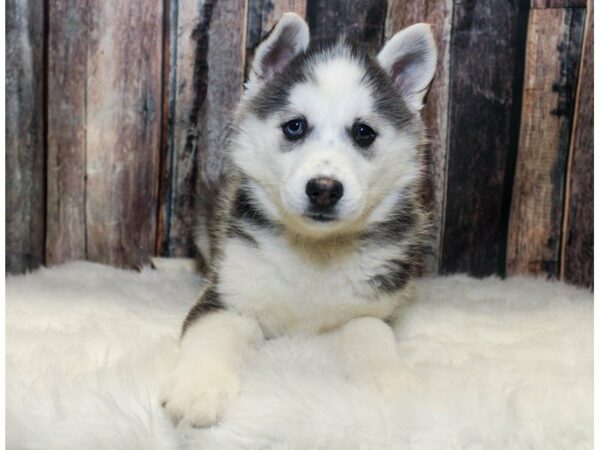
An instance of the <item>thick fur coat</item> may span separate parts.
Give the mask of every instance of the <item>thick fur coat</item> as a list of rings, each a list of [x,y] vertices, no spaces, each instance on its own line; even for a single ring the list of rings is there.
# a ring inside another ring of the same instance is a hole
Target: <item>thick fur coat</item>
[[[413,297],[412,279],[420,262],[427,222],[425,213],[418,200],[422,171],[421,149],[426,137],[419,111],[436,66],[436,51],[429,25],[417,24],[398,33],[377,54],[345,39],[309,43],[308,25],[295,14],[285,14],[256,50],[246,88],[234,118],[228,148],[231,170],[220,197],[208,244],[199,236],[198,243],[209,262],[208,285],[183,325],[182,354],[164,394],[165,409],[175,422],[183,421],[197,427],[215,424],[239,389],[243,367],[252,349],[265,339],[284,335],[319,334],[341,328],[339,349],[347,362],[347,376],[370,380],[384,390],[398,381],[410,379],[399,359],[389,324],[396,319],[399,308]]]

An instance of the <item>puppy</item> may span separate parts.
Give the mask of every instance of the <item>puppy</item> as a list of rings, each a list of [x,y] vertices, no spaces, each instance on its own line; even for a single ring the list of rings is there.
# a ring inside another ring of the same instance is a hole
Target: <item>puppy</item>
[[[286,335],[323,333],[333,330],[349,376],[383,388],[403,377],[393,332],[387,323],[392,322],[402,304],[412,297],[412,282],[424,245],[427,216],[417,196],[423,170],[421,150],[426,138],[419,111],[435,70],[437,55],[429,25],[418,23],[395,34],[376,55],[345,39],[309,43],[309,28],[302,18],[287,12],[256,49],[244,94],[236,111],[227,151],[231,166],[210,231],[210,247],[200,242],[210,261],[206,289],[183,323],[181,354],[164,392],[164,408],[171,419],[199,427],[218,423],[232,398],[238,394],[243,362],[263,339]]]

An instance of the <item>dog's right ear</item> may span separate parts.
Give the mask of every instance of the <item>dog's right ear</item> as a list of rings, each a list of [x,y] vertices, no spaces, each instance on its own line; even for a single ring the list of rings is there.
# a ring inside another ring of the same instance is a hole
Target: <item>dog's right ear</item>
[[[388,74],[397,90],[403,97],[410,109],[414,111],[420,111],[423,105],[423,99],[433,78],[437,62],[437,52],[430,24],[418,23],[398,32],[387,42],[377,56],[378,61],[382,67]]]
[[[283,14],[281,18],[258,46],[255,52],[249,76],[249,86],[261,84],[270,80],[278,73],[283,70],[288,63],[297,55],[307,49],[309,42],[309,30],[308,26],[304,20],[296,14],[288,12]]]

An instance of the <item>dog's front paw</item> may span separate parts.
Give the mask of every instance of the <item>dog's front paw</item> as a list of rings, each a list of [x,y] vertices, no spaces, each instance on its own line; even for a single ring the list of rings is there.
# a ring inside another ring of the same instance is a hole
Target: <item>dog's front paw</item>
[[[162,404],[167,415],[174,424],[181,423],[195,427],[207,427],[220,421],[229,402],[238,395],[240,387],[239,375],[230,369],[218,364],[204,363],[186,367],[177,367],[175,372],[165,387],[162,399]]]

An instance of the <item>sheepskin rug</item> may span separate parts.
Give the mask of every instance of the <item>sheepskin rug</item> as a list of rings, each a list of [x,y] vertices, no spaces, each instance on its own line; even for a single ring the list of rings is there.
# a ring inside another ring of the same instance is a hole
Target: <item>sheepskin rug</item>
[[[396,328],[398,349],[408,370],[420,381],[384,395],[366,386],[354,385],[345,379],[327,336],[286,338],[268,341],[246,367],[242,393],[217,427],[196,430],[172,427],[160,409],[158,393],[177,356],[177,338],[183,318],[196,298],[202,281],[193,273],[144,269],[140,272],[120,270],[95,264],[78,262],[7,279],[6,319],[7,323],[6,389],[7,401],[7,448],[18,449],[428,449],[592,449],[593,300],[591,292],[545,280],[517,277],[503,281],[493,278],[478,280],[462,276],[428,278],[420,282],[420,299],[406,309]]]

